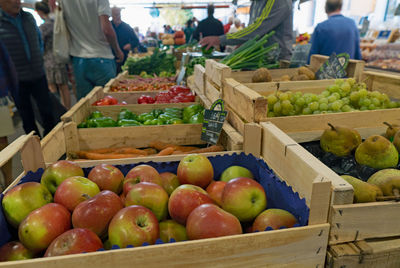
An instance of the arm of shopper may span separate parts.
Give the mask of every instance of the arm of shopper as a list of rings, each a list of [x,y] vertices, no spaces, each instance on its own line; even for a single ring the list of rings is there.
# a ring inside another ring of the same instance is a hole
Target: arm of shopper
[[[130,48],[126,49],[127,50],[132,50],[137,47],[138,47],[139,44],[139,40],[136,34],[132,28],[130,26],[129,29],[129,36],[130,36],[129,40]],[[125,50],[125,47],[124,48]]]
[[[99,16],[102,30],[108,42],[113,50],[115,54],[117,59],[115,60],[118,62],[122,62],[124,59],[124,55],[119,46],[118,43],[116,35],[108,16],[106,15],[101,15]]]
[[[39,46],[42,54],[44,53],[44,44],[41,31],[40,31],[38,27],[36,25],[36,30],[38,37]]]

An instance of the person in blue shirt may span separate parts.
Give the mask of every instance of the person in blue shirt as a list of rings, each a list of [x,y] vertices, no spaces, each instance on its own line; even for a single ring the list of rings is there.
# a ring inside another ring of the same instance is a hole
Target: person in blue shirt
[[[351,59],[361,60],[360,42],[360,38],[358,29],[355,23],[352,19],[345,17],[341,14],[342,0],[327,0],[325,7],[325,10],[328,15],[328,19],[321,23],[319,23],[315,29],[311,39],[312,46],[310,52],[309,57],[314,54],[319,54],[329,56],[334,52],[337,54],[344,53],[348,53]]]

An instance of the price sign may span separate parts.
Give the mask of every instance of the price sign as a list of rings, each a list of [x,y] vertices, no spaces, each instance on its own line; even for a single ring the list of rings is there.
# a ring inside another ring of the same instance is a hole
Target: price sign
[[[290,64],[290,67],[298,67],[306,65],[308,61],[308,58],[311,47],[311,44],[306,44],[302,45],[297,45],[294,50],[293,53]]]
[[[334,52],[329,58],[320,68],[317,72],[316,75],[317,79],[321,80],[322,79],[330,79],[345,78],[347,74],[345,70],[347,67],[349,60],[349,55],[346,53],[342,53],[338,55],[337,56]]]
[[[214,102],[212,106],[204,111],[204,121],[203,123],[201,139],[209,144],[217,144],[222,128],[228,112],[224,110],[224,104],[223,100],[219,99]],[[219,106],[219,110],[215,110],[217,106]]]

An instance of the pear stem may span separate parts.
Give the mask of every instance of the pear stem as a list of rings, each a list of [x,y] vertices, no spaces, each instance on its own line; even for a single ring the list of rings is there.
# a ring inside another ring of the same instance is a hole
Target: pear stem
[[[391,129],[392,129],[392,125],[387,122],[383,122],[383,124],[384,124],[390,128]]]
[[[327,124],[330,126],[332,130],[336,131],[335,127],[330,123]]]
[[[393,192],[394,196],[397,196],[395,197],[400,198],[400,193],[399,189],[395,188],[394,190],[393,188]]]

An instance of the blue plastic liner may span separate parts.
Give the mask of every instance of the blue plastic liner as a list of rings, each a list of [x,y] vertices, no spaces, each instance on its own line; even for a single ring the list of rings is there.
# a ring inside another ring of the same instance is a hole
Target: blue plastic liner
[[[218,180],[225,169],[233,165],[237,165],[245,167],[253,173],[255,179],[264,187],[267,197],[267,208],[278,208],[286,210],[290,212],[297,218],[298,222],[295,226],[307,226],[309,215],[309,209],[306,204],[305,199],[301,199],[298,194],[293,191],[292,187],[288,186],[286,183],[279,179],[263,160],[257,158],[252,155],[246,155],[242,153],[238,154],[228,155],[208,157],[214,168],[214,180]],[[7,224],[5,219],[3,210],[1,208],[0,215],[0,247],[9,241],[18,239],[17,232],[14,228]],[[173,162],[146,162],[145,164],[151,165],[160,172],[171,172],[176,173],[179,161]],[[44,170],[42,168],[35,172],[29,172],[21,180],[18,184],[29,182],[39,182]],[[116,165],[125,175],[134,167],[142,163],[127,165]],[[84,168],[85,177],[90,172],[91,168]],[[0,202],[4,195],[0,194]],[[272,230],[269,226],[266,231]],[[160,239],[157,243],[163,243]],[[119,247],[113,246],[114,249]]]

